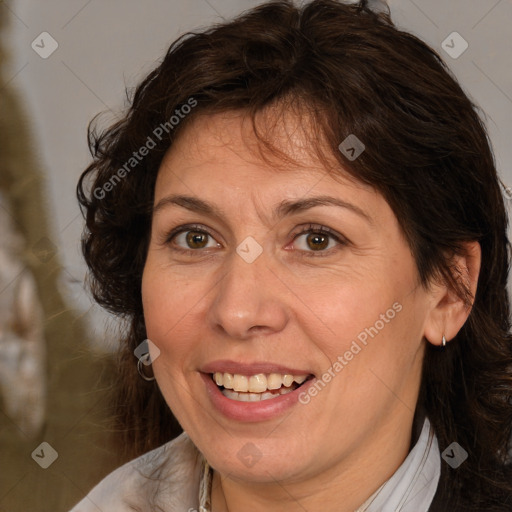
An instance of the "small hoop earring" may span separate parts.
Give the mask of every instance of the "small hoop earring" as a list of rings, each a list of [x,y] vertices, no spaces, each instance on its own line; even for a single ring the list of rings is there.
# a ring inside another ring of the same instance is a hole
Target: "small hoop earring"
[[[443,333],[442,340],[442,346],[445,347],[446,345],[446,339]]]
[[[155,376],[149,377],[144,373],[143,366],[148,366],[149,364],[148,365],[144,364],[144,360],[149,361],[150,361],[150,354],[148,353],[143,355],[138,359],[137,364],[137,370],[139,374],[145,381],[150,382],[155,380]]]

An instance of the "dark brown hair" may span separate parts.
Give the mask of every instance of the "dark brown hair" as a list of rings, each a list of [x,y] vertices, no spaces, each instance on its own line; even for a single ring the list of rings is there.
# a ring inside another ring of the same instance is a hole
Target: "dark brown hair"
[[[329,152],[350,175],[380,192],[392,208],[412,250],[423,287],[436,279],[444,279],[467,304],[473,304],[470,316],[455,338],[442,350],[427,342],[418,409],[426,412],[434,427],[442,450],[456,440],[470,455],[456,471],[443,462],[438,495],[451,511],[465,502],[465,510],[500,509],[512,491],[507,460],[512,425],[512,353],[507,286],[509,260],[506,211],[487,133],[475,107],[435,51],[414,36],[394,27],[387,13],[373,12],[364,0],[352,6],[331,0],[315,0],[298,9],[291,1],[276,1],[261,5],[233,20],[196,33],[186,33],[172,44],[160,65],[138,85],[125,116],[100,134],[91,128],[89,138],[93,161],[80,178],[77,193],[86,218],[83,252],[90,270],[92,291],[98,303],[127,321],[119,358],[120,375],[116,409],[123,444],[130,448],[129,456],[137,455],[171,439],[180,431],[156,384],[143,382],[138,375],[133,350],[146,337],[141,298],[141,278],[148,246],[155,181],[163,155],[194,116],[230,111],[243,111],[253,119],[271,104],[289,108],[290,100],[312,119],[318,129],[311,132],[311,148],[320,148],[320,137],[329,144]],[[476,296],[471,298],[452,265],[451,255],[464,253],[464,242],[477,240],[481,245],[482,261]],[[367,146],[359,158],[349,162],[338,149],[339,143],[353,133]],[[150,152],[133,165],[126,165],[140,148],[147,145],[152,140]],[[276,148],[260,134],[261,145],[270,151]],[[176,122],[171,116],[190,111]]]

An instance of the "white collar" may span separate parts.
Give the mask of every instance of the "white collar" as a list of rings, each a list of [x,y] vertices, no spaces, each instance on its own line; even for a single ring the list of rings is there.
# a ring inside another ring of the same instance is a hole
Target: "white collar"
[[[425,419],[422,430],[418,440],[402,464],[388,481],[383,484],[356,512],[428,512],[437,489],[441,470],[441,460],[437,438],[427,417]]]

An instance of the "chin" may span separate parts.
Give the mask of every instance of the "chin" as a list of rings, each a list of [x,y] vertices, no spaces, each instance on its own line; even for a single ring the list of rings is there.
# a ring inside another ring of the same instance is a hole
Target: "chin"
[[[220,473],[231,478],[258,483],[270,483],[280,481],[294,480],[305,471],[306,461],[304,450],[300,448],[298,444],[294,446],[290,444],[290,441],[286,442],[286,452],[282,452],[285,441],[274,439],[257,439],[244,441],[230,437],[225,446],[217,444],[215,451],[206,449],[203,453],[211,466]],[[296,463],[300,462],[300,466]]]

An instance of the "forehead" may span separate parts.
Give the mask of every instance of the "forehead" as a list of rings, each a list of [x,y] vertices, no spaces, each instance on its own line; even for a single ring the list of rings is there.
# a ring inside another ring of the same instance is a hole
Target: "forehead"
[[[223,218],[236,214],[238,221],[246,223],[251,212],[256,212],[257,216],[271,224],[283,215],[303,211],[316,205],[343,205],[367,220],[374,227],[382,223],[396,225],[395,217],[383,196],[373,188],[358,181],[348,174],[333,157],[331,167],[326,167],[316,155],[315,148],[311,148],[311,139],[300,119],[285,119],[281,124],[272,119],[263,119],[258,128],[267,131],[262,132],[286,158],[277,157],[262,147],[254,133],[250,118],[240,113],[232,112],[198,117],[188,124],[163,159],[158,175],[154,197],[154,213],[175,203],[197,211]]]
[[[199,180],[204,184],[218,182],[226,188],[229,184],[241,187],[245,184],[276,185],[280,182],[312,184],[326,179],[368,190],[374,190],[357,180],[344,170],[319,132],[315,128],[311,116],[300,116],[297,112],[280,109],[268,109],[255,118],[255,128],[247,112],[234,111],[212,114],[197,115],[188,122],[163,159],[158,173],[157,190],[163,186]]]

